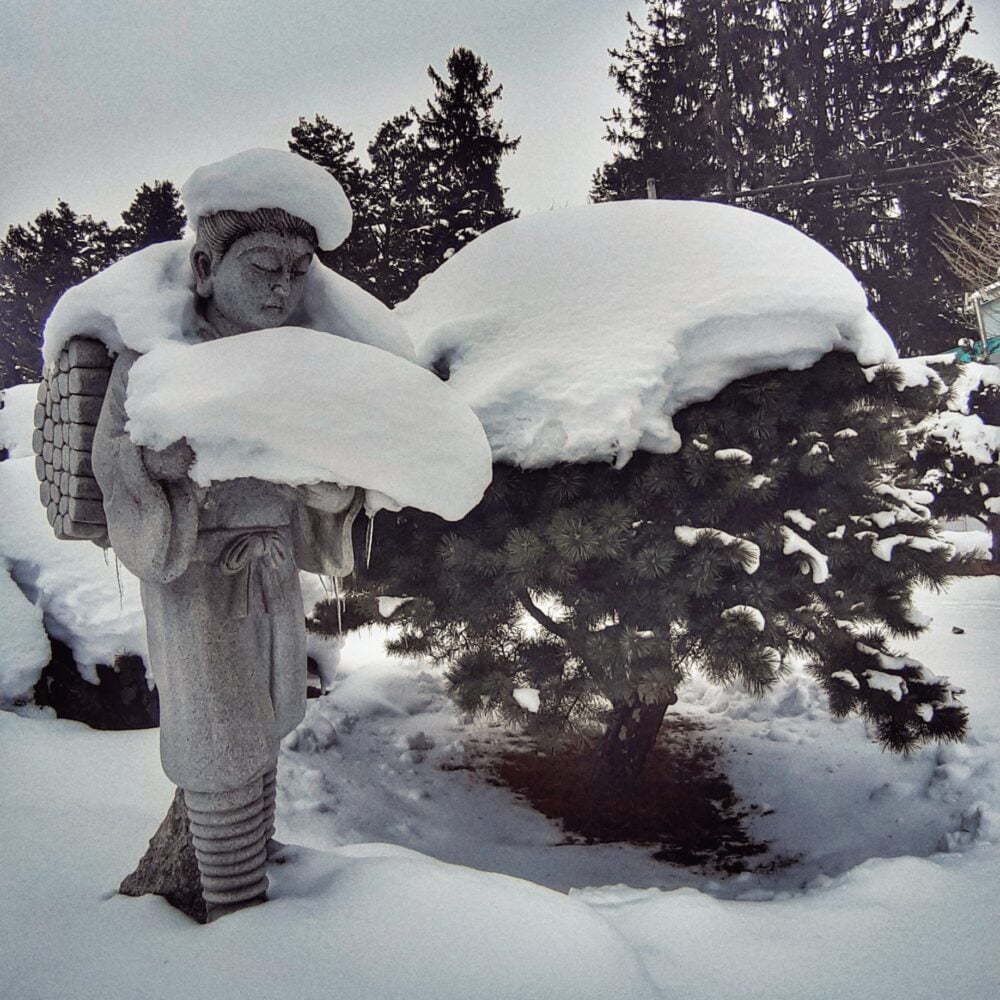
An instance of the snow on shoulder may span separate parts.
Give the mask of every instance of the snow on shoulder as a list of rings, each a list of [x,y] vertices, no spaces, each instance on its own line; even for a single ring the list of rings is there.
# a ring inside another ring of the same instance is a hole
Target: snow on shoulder
[[[689,403],[710,399],[733,380],[772,369],[806,369],[831,350],[851,350],[864,366],[885,363],[897,357],[890,339],[868,311],[865,293],[846,267],[820,245],[788,225],[743,209],[709,203],[653,200],[599,204],[530,216],[503,224],[473,241],[421,282],[416,292],[396,309],[414,337],[420,362],[450,370],[450,383],[481,417],[496,459],[528,468],[569,461],[611,460],[622,466],[638,448],[668,454],[681,446],[670,417]]]
[[[352,226],[352,209],[343,188],[327,170],[315,163],[287,150],[264,148],[253,148],[196,169],[182,186],[181,197],[187,215],[193,224],[199,217],[225,210],[250,212],[263,208],[279,208],[311,224],[316,231],[321,250],[333,250],[347,238]]]
[[[304,328],[284,327],[250,332],[192,345],[164,344],[137,360],[130,372],[126,407],[129,435],[137,443],[159,449],[185,435],[198,456],[190,476],[201,484],[247,476],[295,485],[323,481],[363,487],[369,492],[369,510],[386,505],[413,506],[455,521],[477,505],[490,481],[492,472],[489,444],[476,416],[452,389],[427,370],[383,350]]]
[[[100,339],[114,355],[127,348],[143,354],[162,342],[191,342],[197,326],[195,284],[189,260],[194,241],[182,240],[153,245],[126,257],[62,295],[45,326],[42,352],[47,363],[54,361],[70,337],[81,335]],[[314,260],[310,265],[302,302],[290,321],[293,325],[319,330],[382,349],[410,360],[414,358],[413,346],[404,327],[386,306],[356,285]]]

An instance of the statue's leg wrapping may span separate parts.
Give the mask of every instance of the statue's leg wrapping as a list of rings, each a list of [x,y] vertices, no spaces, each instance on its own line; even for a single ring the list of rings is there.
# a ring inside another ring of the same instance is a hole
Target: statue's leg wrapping
[[[189,826],[200,873],[203,897],[209,908],[235,905],[264,898],[269,883],[265,874],[266,846],[271,820],[264,794],[264,779],[257,777],[244,785],[224,792],[208,793],[185,790],[184,794],[189,820]]]
[[[263,795],[267,820],[266,841],[273,840],[275,829],[276,791],[276,765],[263,776]]]

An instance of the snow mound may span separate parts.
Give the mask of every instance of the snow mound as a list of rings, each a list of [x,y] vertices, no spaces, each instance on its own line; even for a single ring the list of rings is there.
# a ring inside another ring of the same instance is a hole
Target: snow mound
[[[0,631],[10,643],[0,643],[0,700],[15,698],[33,685],[49,659],[46,633],[68,644],[84,678],[97,683],[96,664],[112,664],[119,652],[146,656],[145,625],[140,600],[138,581],[99,548],[88,541],[65,541],[55,538],[39,499],[33,456],[0,462],[0,497],[4,498],[0,527],[0,585],[4,585],[4,566],[8,567],[13,583],[0,594]],[[15,632],[21,637],[15,644],[10,638]]]
[[[333,250],[347,238],[352,226],[352,210],[343,188],[327,170],[315,163],[287,150],[264,148],[253,148],[196,169],[181,188],[181,198],[188,217],[193,224],[199,217],[225,210],[248,212],[263,208],[279,208],[311,224],[316,231],[321,250]]]
[[[31,603],[8,572],[4,559],[0,557],[0,662],[0,702],[27,697],[51,656],[50,644],[43,625],[41,609]]]
[[[196,325],[194,280],[189,261],[194,242],[185,240],[156,244],[131,255],[63,294],[45,325],[42,356],[51,364],[71,336],[86,335],[102,340],[115,355],[125,347],[142,354],[163,342],[191,342]],[[414,354],[407,332],[387,307],[357,286],[314,260],[309,268],[302,302],[289,323],[327,332],[413,360]]]
[[[692,402],[710,399],[733,380],[772,369],[804,370],[831,350],[851,350],[864,366],[893,361],[897,355],[888,336],[867,310],[865,292],[846,268],[824,248],[788,225],[746,210],[717,204],[658,200],[608,203],[535,215],[503,224],[473,241],[421,282],[416,292],[395,310],[413,334],[421,362],[449,368],[451,384],[481,417],[497,459],[528,468],[568,461],[611,460],[622,466],[637,448],[669,454],[681,446],[670,416]]]
[[[7,449],[9,458],[16,458],[33,456],[32,445],[33,417],[38,387],[37,382],[12,387],[0,390],[0,449]]]
[[[247,476],[295,485],[323,481],[359,486],[392,499],[395,506],[414,506],[450,520],[460,519],[480,501],[492,475],[489,446],[479,421],[455,391],[418,365],[369,346],[300,327],[261,330],[191,345],[164,344],[140,358],[130,372],[126,406],[129,434],[138,444],[161,448],[185,435],[198,456],[190,474],[200,484]],[[369,507],[394,504],[370,500]]]
[[[584,902],[518,878],[446,863],[391,844],[360,844],[323,852],[293,846],[269,870],[269,902],[231,914],[201,929],[156,897],[130,898],[114,895],[123,867],[139,856],[173,794],[156,761],[156,732],[98,733],[75,723],[26,719],[0,712],[0,744],[9,750],[9,765],[0,769],[0,830],[7,854],[0,876],[5,906],[0,909],[0,935],[5,943],[3,976],[20,1000],[56,997],[167,1000],[182,996],[240,1000],[286,997],[298,1000],[421,1000],[470,1000],[605,1000],[616,997],[645,1000],[659,997],[635,949],[607,919]],[[171,956],[170,974],[150,976],[150,955]],[[59,961],[45,961],[52,945],[38,930],[44,924],[61,943]],[[53,817],[56,802],[66,811]]]

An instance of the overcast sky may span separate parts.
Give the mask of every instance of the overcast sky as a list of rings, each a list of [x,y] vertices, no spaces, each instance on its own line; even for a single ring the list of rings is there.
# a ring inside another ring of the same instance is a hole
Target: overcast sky
[[[520,147],[501,171],[511,205],[526,213],[586,202],[591,173],[609,155],[600,118],[619,100],[608,76],[608,48],[624,43],[626,10],[642,13],[642,0],[372,0],[360,4],[336,0],[169,0],[0,0],[0,234],[12,223],[28,222],[62,197],[76,210],[117,223],[140,183],[167,178],[180,185],[195,167],[251,146],[283,147],[297,118],[319,113],[352,132],[362,150],[381,122],[432,95],[427,65],[442,70],[452,48],[466,45],[488,62],[505,91],[497,111],[509,133],[523,137]],[[966,47],[969,53],[1000,64],[1000,0],[977,0],[977,36]]]

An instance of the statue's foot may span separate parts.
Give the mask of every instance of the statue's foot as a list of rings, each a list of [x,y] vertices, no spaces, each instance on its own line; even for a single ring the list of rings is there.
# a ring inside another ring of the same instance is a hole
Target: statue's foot
[[[210,923],[217,919],[230,913],[266,902],[267,898],[266,891],[257,896],[236,902],[223,904],[217,903],[206,903],[206,923]]]

